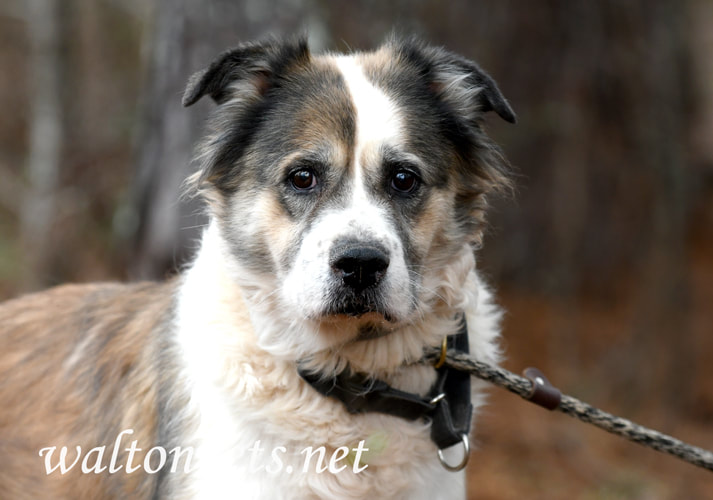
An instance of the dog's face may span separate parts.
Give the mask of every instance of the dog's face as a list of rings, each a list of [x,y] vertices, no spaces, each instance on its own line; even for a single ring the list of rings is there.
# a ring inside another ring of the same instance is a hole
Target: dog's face
[[[243,285],[260,289],[277,305],[275,313],[297,322],[309,322],[327,332],[314,346],[378,337],[418,319],[442,298],[439,287],[451,261],[480,242],[485,194],[506,184],[503,160],[481,129],[482,113],[491,109],[510,122],[515,117],[493,81],[474,64],[445,51],[410,42],[391,41],[375,52],[341,56],[333,55],[311,56],[303,40],[241,46],[220,56],[208,69],[192,77],[183,100],[188,106],[207,93],[219,104],[211,133],[203,147],[200,179],[231,255],[241,270]]]

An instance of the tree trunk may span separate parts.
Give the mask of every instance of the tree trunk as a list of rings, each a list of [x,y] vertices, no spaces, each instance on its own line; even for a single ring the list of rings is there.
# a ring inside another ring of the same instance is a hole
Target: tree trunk
[[[51,282],[51,235],[56,209],[56,199],[61,163],[61,154],[63,135],[63,114],[61,98],[61,31],[63,15],[60,0],[27,0],[26,12],[31,51],[29,69],[32,86],[31,115],[29,137],[29,150],[27,168],[28,187],[23,196],[21,215],[21,238],[26,260],[24,286],[29,289],[37,289]]]
[[[179,196],[184,179],[189,175],[193,149],[203,130],[203,123],[213,104],[207,99],[186,110],[181,105],[181,96],[190,75],[208,65],[212,59],[228,47],[273,33],[296,33],[307,21],[319,26],[319,17],[309,1],[300,6],[288,0],[234,2],[230,0],[218,0],[208,3],[197,0],[158,0],[153,23],[149,23],[151,32],[146,38],[148,64],[143,106],[142,126],[135,141],[136,171],[133,189],[133,218],[136,222],[131,238],[134,247],[130,273],[132,278],[160,278],[178,267],[190,257],[206,219],[200,201]]]

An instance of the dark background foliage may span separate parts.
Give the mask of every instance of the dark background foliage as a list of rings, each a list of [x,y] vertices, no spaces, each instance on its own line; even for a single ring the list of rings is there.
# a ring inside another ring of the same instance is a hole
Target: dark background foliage
[[[505,151],[516,171],[516,196],[495,200],[480,263],[508,312],[504,326],[507,367],[516,371],[536,363],[566,392],[713,449],[713,362],[713,56],[713,4],[707,0],[442,1],[252,0],[5,0],[0,6],[0,188],[0,299],[65,281],[157,279],[174,272],[192,254],[203,220],[199,203],[179,199],[181,183],[191,170],[190,157],[212,103],[182,109],[179,100],[187,77],[228,46],[267,35],[308,31],[313,50],[372,49],[396,27],[475,59],[494,76],[520,117],[517,127],[488,117],[487,129]],[[471,498],[703,498],[713,496],[713,476],[521,402],[496,391],[476,430],[480,446],[469,469]]]

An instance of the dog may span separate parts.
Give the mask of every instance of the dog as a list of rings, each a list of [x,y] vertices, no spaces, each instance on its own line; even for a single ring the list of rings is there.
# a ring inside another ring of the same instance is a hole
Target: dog
[[[510,188],[509,165],[483,128],[486,113],[492,111],[510,123],[516,116],[491,77],[472,61],[415,39],[392,37],[373,52],[312,54],[304,37],[245,43],[226,52],[189,80],[182,102],[188,107],[207,95],[218,104],[196,156],[197,172],[187,182],[205,201],[210,217],[194,261],[175,277],[163,283],[65,285],[5,302],[0,308],[0,488],[2,498],[337,499],[357,498],[446,499],[465,498],[465,474],[444,469],[430,434],[431,418],[409,419],[376,411],[355,411],[336,398],[322,393],[308,379],[334,384],[336,374],[360,374],[368,384],[378,380],[399,394],[427,397],[439,372],[420,358],[462,328],[466,328],[470,352],[484,362],[497,363],[500,311],[476,270],[475,251],[481,246],[488,195]],[[440,457],[447,464],[460,461],[463,445],[457,445]],[[483,404],[482,386],[473,383],[473,407]]]

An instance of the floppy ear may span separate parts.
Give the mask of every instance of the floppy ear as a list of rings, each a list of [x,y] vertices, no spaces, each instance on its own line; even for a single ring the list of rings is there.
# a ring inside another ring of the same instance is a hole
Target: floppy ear
[[[218,104],[222,104],[234,97],[244,94],[243,97],[262,97],[273,85],[276,77],[289,65],[307,62],[310,57],[306,39],[301,37],[293,40],[281,41],[273,39],[262,42],[242,44],[223,53],[211,63],[209,67],[194,74],[189,80],[182,99],[183,106],[190,106],[207,94]]]
[[[456,65],[469,74],[465,81],[474,88],[480,89],[476,98],[480,105],[480,110],[484,112],[493,111],[504,120],[510,123],[516,123],[517,119],[515,114],[508,102],[502,94],[494,80],[474,62],[458,58]]]
[[[492,78],[474,62],[441,48],[429,46],[414,37],[403,41],[392,39],[391,43],[395,45],[402,56],[416,66],[424,77],[428,79],[431,89],[454,110],[468,119],[477,119],[483,112],[494,111],[503,119],[511,123],[516,123],[516,115]]]

